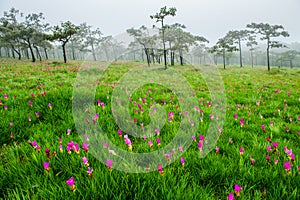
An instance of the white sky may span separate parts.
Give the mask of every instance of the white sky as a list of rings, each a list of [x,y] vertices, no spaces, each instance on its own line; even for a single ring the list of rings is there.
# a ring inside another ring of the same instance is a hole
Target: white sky
[[[149,16],[158,12],[160,8],[164,6],[177,8],[177,15],[174,17],[169,17],[165,22],[170,23],[178,22],[187,25],[187,30],[194,34],[205,36],[210,41],[210,45],[214,44],[218,38],[222,37],[230,30],[237,30],[245,28],[248,23],[255,22],[263,22],[273,24],[282,24],[291,36],[283,41],[290,42],[300,42],[300,0],[0,0],[0,16],[2,17],[4,11],[8,11],[12,6],[26,14],[34,12],[40,12],[44,13],[47,22],[53,25],[58,24],[62,21],[69,20],[76,24],[86,22],[94,27],[99,27],[102,32],[106,35],[117,35],[123,33],[129,28],[144,25],[151,27],[155,22]]]

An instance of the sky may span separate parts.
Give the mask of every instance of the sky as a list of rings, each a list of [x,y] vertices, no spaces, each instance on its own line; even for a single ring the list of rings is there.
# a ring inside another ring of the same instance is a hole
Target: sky
[[[69,20],[76,24],[85,22],[95,28],[99,28],[104,35],[111,35],[115,36],[124,33],[128,29],[133,27],[137,28],[144,24],[148,27],[152,27],[156,22],[148,17],[154,14],[160,10],[160,8],[164,6],[177,8],[177,12],[175,17],[167,17],[166,23],[171,24],[177,22],[186,25],[188,31],[193,34],[203,36],[209,40],[212,45],[220,38],[224,36],[229,30],[236,30],[245,29],[246,25],[252,22],[260,23],[261,22],[272,24],[281,24],[290,34],[290,38],[283,38],[287,42],[300,42],[300,27],[299,23],[300,15],[300,0],[0,0],[0,16],[3,16],[3,12],[8,10],[13,7],[19,10],[25,14],[42,12],[48,22],[52,25],[56,25],[64,21]]]

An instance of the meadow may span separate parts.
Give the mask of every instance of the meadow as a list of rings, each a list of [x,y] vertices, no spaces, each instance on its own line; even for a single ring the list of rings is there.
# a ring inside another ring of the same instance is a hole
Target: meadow
[[[192,89],[191,93],[197,97],[197,105],[193,105],[198,116],[197,129],[189,138],[191,145],[187,149],[177,146],[161,158],[166,165],[150,166],[156,168],[146,173],[132,173],[115,169],[118,152],[100,140],[100,145],[109,155],[103,164],[92,154],[93,150],[91,146],[95,139],[84,133],[79,133],[74,121],[72,106],[77,73],[81,67],[80,61],[65,64],[49,61],[37,63],[0,58],[0,74],[0,198],[9,199],[186,199],[300,199],[300,169],[300,69],[274,68],[269,73],[265,66],[246,67],[228,66],[226,70],[218,67],[223,81],[226,106],[222,108],[226,113],[223,126],[218,128],[217,133],[219,138],[213,149],[203,159],[199,155],[207,143],[205,138],[211,122],[219,123],[220,119],[211,113],[214,104],[205,80],[191,65],[173,67],[185,77]],[[96,124],[100,126],[114,145],[125,151],[139,153],[155,152],[167,146],[177,133],[184,113],[180,108],[180,100],[172,89],[158,84],[149,83],[134,91],[128,105],[131,122],[140,127],[146,126],[152,119],[149,113],[156,103],[166,110],[165,126],[149,136],[143,138],[127,137],[125,131],[117,125],[115,116],[111,109],[113,91],[118,87],[118,80],[129,71],[140,66],[141,62],[119,61],[111,64],[103,73],[103,77],[93,83],[97,86],[92,108],[84,108],[88,114],[93,108],[96,112],[92,118],[86,118],[84,123],[90,125]],[[181,154],[179,159],[174,159],[175,152]]]

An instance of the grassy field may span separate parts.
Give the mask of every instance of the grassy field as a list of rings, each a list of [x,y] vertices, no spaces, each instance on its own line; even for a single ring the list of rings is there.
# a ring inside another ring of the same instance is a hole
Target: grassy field
[[[115,169],[118,156],[117,150],[100,143],[99,147],[108,152],[109,157],[105,158],[106,162],[102,163],[92,155],[94,138],[88,138],[88,134],[78,133],[75,123],[72,109],[73,97],[73,88],[81,63],[60,64],[51,62],[35,63],[1,58],[0,71],[0,178],[0,198],[9,199],[170,199],[226,199],[233,195],[235,199],[300,199],[300,193],[300,69],[280,69],[274,68],[268,73],[266,67],[240,67],[228,66],[226,70],[218,69],[222,76],[227,106],[219,109],[226,113],[224,126],[218,129],[219,138],[213,150],[202,159],[199,155],[206,144],[206,136],[209,125],[213,120],[218,125],[218,116],[211,114],[212,108],[218,105],[211,104],[212,97],[205,80],[192,66],[175,66],[174,68],[184,76],[191,86],[191,93],[197,97],[196,113],[200,116],[196,122],[197,128],[190,138],[191,146],[187,149],[183,149],[183,154],[174,160],[173,154],[181,152],[180,146],[175,148],[168,154],[162,156],[163,162],[172,163],[159,169],[157,165],[148,173],[129,173]],[[92,109],[98,114],[85,120],[86,125],[98,124],[112,143],[119,148],[127,152],[146,153],[153,152],[165,148],[178,132],[183,113],[180,107],[181,99],[177,98],[172,89],[158,84],[149,83],[133,91],[129,104],[130,118],[140,127],[151,122],[149,114],[154,104],[164,108],[170,115],[166,114],[165,125],[158,133],[146,138],[136,138],[129,136],[131,144],[126,139],[126,132],[121,132],[122,127],[118,127],[115,116],[111,109],[111,97],[114,89],[119,87],[117,81],[125,74],[139,66],[139,62],[116,62],[109,66],[107,70],[102,72],[102,78],[93,82],[97,87]],[[83,139],[78,135],[85,134]]]

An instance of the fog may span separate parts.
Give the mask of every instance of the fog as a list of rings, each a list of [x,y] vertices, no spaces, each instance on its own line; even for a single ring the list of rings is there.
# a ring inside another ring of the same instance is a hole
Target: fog
[[[210,41],[210,45],[216,42],[218,38],[222,37],[230,30],[235,30],[244,29],[248,23],[255,22],[264,22],[272,24],[282,24],[290,34],[290,38],[284,38],[284,42],[300,42],[300,28],[298,20],[300,19],[300,0],[206,0],[197,1],[193,0],[93,0],[25,0],[0,0],[0,11],[1,15],[12,7],[14,7],[26,14],[34,12],[40,12],[44,13],[47,22],[53,25],[64,21],[69,20],[76,24],[86,22],[94,27],[99,27],[102,32],[106,35],[117,35],[123,33],[129,28],[144,25],[151,27],[156,22],[148,16],[159,11],[160,7],[164,6],[177,8],[177,15],[174,17],[169,17],[165,22],[170,23],[178,22],[187,26],[187,30],[194,34],[204,36]]]

